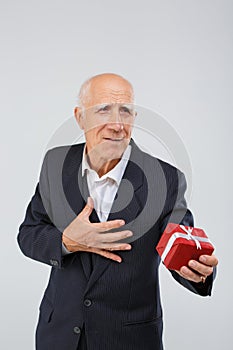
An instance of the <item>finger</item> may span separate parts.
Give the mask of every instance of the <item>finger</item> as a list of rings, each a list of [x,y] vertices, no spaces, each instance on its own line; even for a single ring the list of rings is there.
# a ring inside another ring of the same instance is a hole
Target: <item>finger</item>
[[[208,276],[212,274],[213,272],[213,268],[212,266],[208,266],[199,262],[194,260],[190,260],[188,263],[188,266],[196,272],[201,275]]]
[[[97,230],[99,232],[105,232],[115,228],[118,228],[124,225],[125,223],[125,221],[123,220],[113,220],[104,222],[97,223],[93,223],[93,225]]]
[[[177,271],[182,277],[190,281],[198,283],[202,281],[203,283],[202,277],[203,279],[203,276],[198,274],[199,273],[196,273],[190,269],[186,266],[184,266],[178,271]]]
[[[119,263],[123,262],[122,261],[122,258],[119,256],[115,254],[103,249],[92,248],[88,251],[92,251],[90,252],[95,253],[104,257],[110,259]]]
[[[92,198],[90,197],[88,197],[87,202],[85,206],[79,215],[80,218],[80,216],[85,219],[89,219],[89,215],[90,216],[92,212],[94,207],[94,203]]]
[[[202,255],[199,257],[199,261],[204,264],[209,266],[213,267],[217,266],[218,262],[218,260],[216,256],[214,255]]]
[[[115,232],[112,233],[98,234],[98,239],[100,243],[105,243],[116,242],[123,239],[130,237],[133,235],[132,231],[126,230],[123,231]]]
[[[132,246],[128,244],[116,244],[112,243],[110,244],[103,244],[103,249],[110,251],[125,250],[131,250]]]

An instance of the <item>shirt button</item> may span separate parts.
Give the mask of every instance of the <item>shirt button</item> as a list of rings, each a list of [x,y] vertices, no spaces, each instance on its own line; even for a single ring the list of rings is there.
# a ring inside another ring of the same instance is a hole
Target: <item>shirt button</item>
[[[81,333],[81,329],[80,328],[76,326],[76,328],[75,326],[73,330],[75,334],[80,334]]]
[[[86,307],[90,307],[92,305],[92,301],[88,299],[86,299],[84,300],[84,304]]]

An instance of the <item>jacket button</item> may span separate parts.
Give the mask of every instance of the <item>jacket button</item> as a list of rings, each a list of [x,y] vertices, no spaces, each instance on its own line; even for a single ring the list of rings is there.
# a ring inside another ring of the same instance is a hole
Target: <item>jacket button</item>
[[[81,329],[80,328],[76,326],[76,327],[73,328],[74,333],[76,334],[80,334],[81,333]]]
[[[58,266],[59,264],[57,260],[51,259],[50,262],[51,265],[54,266]]]
[[[92,301],[88,299],[85,299],[84,301],[84,305],[87,307],[91,306],[92,305]]]

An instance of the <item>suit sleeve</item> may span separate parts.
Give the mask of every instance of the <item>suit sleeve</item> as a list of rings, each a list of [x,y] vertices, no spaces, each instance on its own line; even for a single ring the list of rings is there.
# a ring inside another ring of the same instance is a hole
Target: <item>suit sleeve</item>
[[[35,192],[27,208],[24,220],[20,226],[17,238],[19,246],[22,252],[28,257],[54,267],[61,268],[63,260],[62,251],[62,232],[58,230],[52,222],[48,214],[49,206],[49,184],[47,178],[47,168],[48,152],[44,159],[40,176],[40,182],[37,184]]]
[[[182,224],[188,226],[194,226],[194,220],[191,211],[187,208],[187,204],[184,195],[187,187],[186,180],[184,174],[177,170],[177,176],[168,177],[167,185],[168,187],[168,195],[167,202],[165,206],[167,209],[162,218],[161,225],[161,232],[163,232],[166,226],[169,222],[174,223]],[[193,292],[202,296],[206,296],[211,295],[211,292],[214,279],[216,275],[216,268],[214,268],[213,274],[207,277],[205,283],[197,283],[189,281],[182,277],[176,272],[170,269],[170,271],[174,279],[183,286]]]

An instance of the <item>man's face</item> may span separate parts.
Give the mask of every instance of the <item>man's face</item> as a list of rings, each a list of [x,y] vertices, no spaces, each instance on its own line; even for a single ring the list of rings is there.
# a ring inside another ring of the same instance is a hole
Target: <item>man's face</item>
[[[84,131],[86,140],[87,152],[91,155],[100,159],[105,159],[107,162],[112,160],[121,158],[123,153],[130,141],[134,119],[133,94],[131,87],[127,82],[119,77],[103,76],[97,78],[92,82],[89,95],[84,105],[85,110],[82,116],[79,116],[79,124]]]

